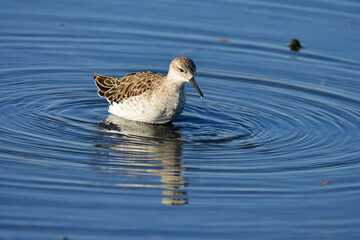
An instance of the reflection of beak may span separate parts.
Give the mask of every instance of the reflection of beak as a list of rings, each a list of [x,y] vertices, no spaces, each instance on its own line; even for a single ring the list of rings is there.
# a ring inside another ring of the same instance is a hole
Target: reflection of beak
[[[197,90],[201,97],[202,98],[204,98],[204,96],[201,91],[194,78],[193,76],[188,82]]]

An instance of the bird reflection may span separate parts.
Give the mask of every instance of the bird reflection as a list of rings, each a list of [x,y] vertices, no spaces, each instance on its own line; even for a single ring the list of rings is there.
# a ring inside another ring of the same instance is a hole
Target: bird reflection
[[[112,150],[107,153],[107,161],[112,163],[105,170],[122,175],[141,176],[145,178],[149,176],[160,176],[160,184],[130,183],[117,183],[116,186],[129,187],[137,187],[162,188],[162,203],[166,205],[179,205],[188,204],[187,195],[185,190],[186,182],[182,175],[184,169],[181,165],[182,155],[182,146],[181,135],[178,128],[171,124],[165,125],[153,125],[126,120],[111,114],[106,121],[98,123],[106,133],[106,137],[111,139],[111,144],[97,144],[96,147]]]

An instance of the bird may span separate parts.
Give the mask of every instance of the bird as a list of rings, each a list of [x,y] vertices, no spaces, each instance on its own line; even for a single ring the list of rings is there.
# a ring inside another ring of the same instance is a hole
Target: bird
[[[119,78],[104,76],[93,72],[95,83],[98,89],[98,95],[107,99],[110,105],[108,111],[113,114],[129,120],[153,124],[165,124],[171,122],[181,115],[186,103],[185,88],[185,83],[189,83],[195,88],[202,99],[204,96],[193,76],[196,71],[196,67],[194,63],[190,58],[184,57],[177,57],[171,61],[167,75],[150,71],[131,73],[123,77]]]

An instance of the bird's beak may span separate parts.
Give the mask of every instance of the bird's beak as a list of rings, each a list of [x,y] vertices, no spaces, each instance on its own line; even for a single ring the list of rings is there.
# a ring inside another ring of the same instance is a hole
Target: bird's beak
[[[204,96],[196,82],[193,76],[188,82],[197,90],[201,97],[202,98],[204,98]]]

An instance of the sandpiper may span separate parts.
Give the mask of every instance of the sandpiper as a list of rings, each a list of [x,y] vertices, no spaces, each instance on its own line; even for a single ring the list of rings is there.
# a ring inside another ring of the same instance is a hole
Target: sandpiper
[[[182,112],[186,102],[184,86],[185,82],[191,83],[203,99],[204,97],[194,78],[196,67],[194,63],[191,59],[184,57],[178,57],[172,61],[169,68],[168,75],[151,72],[142,72],[132,73],[120,78],[107,77],[99,74],[93,73],[99,96],[105,97],[110,104],[109,108],[109,112],[126,119],[130,120],[155,124],[164,124],[175,120]]]

